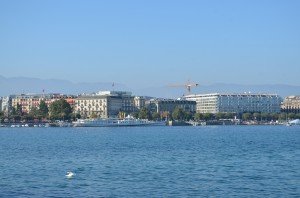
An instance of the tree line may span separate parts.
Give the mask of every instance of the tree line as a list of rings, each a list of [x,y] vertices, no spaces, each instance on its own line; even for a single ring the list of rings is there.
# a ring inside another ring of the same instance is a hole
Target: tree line
[[[240,114],[228,112],[229,113],[223,113],[223,112],[212,114],[214,113],[192,113],[188,111],[186,111],[181,108],[176,107],[173,112],[161,112],[163,113],[152,112],[148,109],[144,107],[145,108],[141,108],[139,112],[135,112],[134,115],[135,118],[154,120],[169,120],[190,121],[188,120],[201,121],[221,120],[224,119],[240,119],[246,121],[270,121],[281,120],[281,121],[285,120],[300,119],[300,113],[297,114],[293,113],[270,113],[250,112],[240,113]]]
[[[297,114],[293,113],[269,113],[251,112],[247,112],[239,114],[233,113],[224,113],[222,112],[214,114],[212,113],[194,113],[186,111],[181,108],[177,107],[171,112],[163,112],[159,113],[155,112],[151,112],[148,108],[144,107],[139,110],[139,111],[131,113],[135,118],[153,120],[172,120],[187,121],[191,120],[198,121],[206,121],[226,119],[233,119],[237,118],[246,121],[267,121],[300,119],[300,113]],[[62,99],[55,101],[48,106],[43,99],[37,107],[32,107],[29,113],[24,113],[22,110],[22,106],[19,104],[8,113],[10,114],[5,114],[4,112],[0,112],[0,121],[3,122],[36,121],[71,120],[75,120],[81,117],[80,114],[73,113],[73,109],[67,101]]]
[[[40,121],[38,122],[52,120],[50,121],[57,120],[75,120],[75,119],[80,117],[80,115],[74,114],[72,108],[69,103],[65,100],[64,99],[60,99],[53,102],[48,106],[43,99],[42,101],[41,101],[38,107],[32,107],[28,113],[26,113],[22,110],[22,106],[18,103],[16,107],[12,107],[11,111],[7,114],[3,113],[5,112],[0,112],[0,121],[3,122],[13,122],[28,121],[26,122],[35,121]]]

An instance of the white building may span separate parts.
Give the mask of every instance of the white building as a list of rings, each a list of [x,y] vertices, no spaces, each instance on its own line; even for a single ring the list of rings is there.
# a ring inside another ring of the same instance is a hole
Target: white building
[[[276,94],[252,94],[248,93],[240,94],[225,94],[214,93],[210,94],[198,94],[185,96],[185,99],[193,101],[196,101],[196,111],[199,113],[208,113],[231,112],[238,113],[249,112],[259,112],[272,113],[276,113],[280,112],[280,107],[282,100],[282,98]]]
[[[8,96],[2,97],[1,106],[1,111],[3,111],[6,115],[11,111],[12,105],[12,100],[15,96],[13,95]]]

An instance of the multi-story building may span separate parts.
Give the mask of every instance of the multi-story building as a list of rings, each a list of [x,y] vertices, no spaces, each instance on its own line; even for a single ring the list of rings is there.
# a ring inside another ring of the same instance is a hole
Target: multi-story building
[[[2,111],[2,97],[0,97],[0,111]]]
[[[192,101],[196,101],[197,105],[196,111],[199,113],[208,113],[231,112],[238,113],[249,112],[259,112],[272,113],[276,113],[280,112],[280,105],[282,101],[281,97],[275,94],[252,94],[248,93],[240,94],[224,94],[215,93],[211,94],[201,94],[191,95],[185,96],[185,99]]]
[[[12,98],[16,97],[14,95],[10,95],[8,96],[2,97],[1,106],[1,111],[3,111],[5,115],[8,115],[12,108]]]
[[[176,107],[183,109],[185,111],[193,113],[196,111],[196,102],[194,101],[183,100],[165,99],[151,99],[149,102],[148,107],[152,112],[156,112],[161,114],[166,112],[168,113],[172,113]]]
[[[281,110],[284,112],[289,113],[300,113],[300,96],[289,96],[285,98],[281,106]]]
[[[30,111],[33,107],[38,108],[40,104],[40,103],[43,99],[48,106],[53,102],[60,99],[64,99],[72,106],[74,106],[75,102],[74,96],[69,96],[61,94],[22,94],[20,95],[16,95],[13,97],[12,98],[11,103],[12,107],[17,108],[17,105],[21,105],[22,109],[22,112],[27,113],[31,112]]]
[[[140,110],[141,108],[145,107],[146,98],[145,97],[137,96],[135,97],[134,98],[134,105],[136,108],[136,110]]]
[[[82,95],[78,97],[75,101],[75,112],[80,114],[81,116],[86,117],[99,117],[104,118],[113,117],[117,117],[121,111],[122,112],[127,113],[127,114],[135,111],[134,101],[134,97],[131,94],[131,92],[117,91],[102,91],[95,94],[87,95]]]

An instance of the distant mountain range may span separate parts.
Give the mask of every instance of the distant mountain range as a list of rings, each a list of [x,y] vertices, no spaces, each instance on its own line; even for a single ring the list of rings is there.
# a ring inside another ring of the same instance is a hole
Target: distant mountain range
[[[0,96],[5,96],[10,94],[33,93],[42,93],[45,89],[45,93],[59,93],[72,94],[89,93],[96,92],[102,90],[121,90],[132,91],[136,95],[150,96],[168,98],[176,98],[180,97],[184,94],[186,94],[184,87],[180,88],[173,88],[165,86],[155,87],[151,87],[140,89],[134,89],[127,86],[123,84],[116,83],[114,88],[110,82],[83,83],[75,83],[70,81],[57,79],[45,79],[22,77],[18,77],[6,78],[0,75]],[[300,86],[288,85],[281,84],[267,85],[245,85],[237,84],[215,83],[216,84],[205,85],[201,85],[193,89],[192,88],[193,93],[242,93],[246,92],[257,93],[273,93],[278,94],[283,97],[290,95],[300,95]]]

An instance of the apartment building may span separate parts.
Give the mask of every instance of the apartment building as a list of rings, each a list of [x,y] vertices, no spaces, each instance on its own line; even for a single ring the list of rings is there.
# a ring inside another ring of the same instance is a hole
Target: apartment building
[[[196,101],[196,111],[199,113],[208,113],[231,112],[238,113],[249,112],[259,112],[272,113],[276,113],[280,112],[280,107],[282,100],[280,96],[276,94],[253,94],[249,93],[237,94],[227,94],[214,93],[210,94],[198,94],[185,96],[184,99],[192,101]]]

